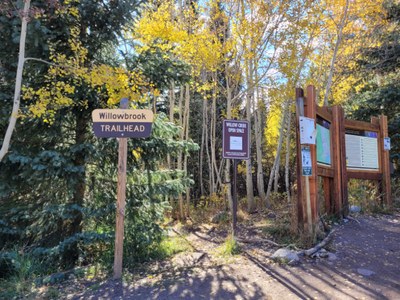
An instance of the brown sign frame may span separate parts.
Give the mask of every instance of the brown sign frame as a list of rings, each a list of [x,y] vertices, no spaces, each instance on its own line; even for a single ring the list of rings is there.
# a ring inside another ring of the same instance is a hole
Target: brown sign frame
[[[249,122],[245,120],[223,120],[223,141],[222,154],[223,158],[228,159],[248,160],[250,157],[250,133]],[[231,148],[231,144],[236,141],[240,148],[236,149]]]

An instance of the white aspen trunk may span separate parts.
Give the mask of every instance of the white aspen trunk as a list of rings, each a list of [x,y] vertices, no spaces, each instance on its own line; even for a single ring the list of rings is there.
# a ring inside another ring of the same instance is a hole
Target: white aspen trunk
[[[253,67],[253,63],[250,58],[248,62],[247,83],[251,87],[246,97],[246,110],[247,120],[249,124],[249,129],[250,134],[249,142],[251,146],[251,103],[254,97],[253,76],[252,78],[254,72]],[[254,197],[253,189],[252,166],[251,156],[246,162],[246,186],[247,196],[248,212],[253,213],[256,209],[256,205]]]
[[[184,94],[184,87],[182,87],[180,92],[179,103],[179,124],[181,127],[181,131],[180,138],[182,141],[184,136],[183,115],[182,109]],[[180,220],[184,220],[184,205],[183,196],[181,192],[178,197],[179,211],[179,218]],[[179,170],[183,170],[183,168],[182,151],[179,151],[177,161],[177,169]]]
[[[278,143],[277,152],[272,169],[271,170],[267,189],[267,193],[266,197],[267,201],[266,200],[266,205],[269,209],[270,203],[269,198],[271,193],[272,185],[276,168],[279,168],[280,155],[282,147],[283,141],[283,133],[285,125],[286,120],[286,112],[288,105],[286,102],[284,110],[284,115],[281,124],[280,130]]]
[[[202,121],[202,132],[200,149],[199,168],[199,180],[200,186],[201,196],[204,196],[204,192],[203,175],[203,166],[204,156],[205,138],[205,134],[207,126],[206,120],[205,115],[206,117],[205,110],[207,109],[207,105],[206,101],[203,100],[203,104]]]
[[[210,131],[210,145],[211,163],[211,167],[210,171],[213,175],[212,174],[213,185],[216,189],[212,192],[214,193],[216,191],[217,187],[216,188],[217,185],[215,181],[216,174],[215,170],[216,160],[216,152],[215,145],[216,133],[215,135],[216,127],[216,99],[215,88],[214,86],[213,91],[211,106],[211,113],[210,120],[211,118]],[[214,77],[213,75],[213,79],[214,81]]]
[[[273,183],[274,188],[274,192],[277,193],[278,193],[279,185],[279,176],[280,178],[279,170],[281,154],[280,152],[278,153],[277,154],[277,160],[276,167],[274,169],[274,185]],[[284,135],[284,128],[282,131],[282,135]],[[285,125],[287,124],[282,124],[283,127],[287,126]],[[282,139],[282,145],[283,143],[283,137]],[[284,118],[286,119],[286,115]]]
[[[17,68],[15,88],[14,93],[13,106],[9,122],[0,151],[0,163],[8,151],[10,144],[12,135],[15,128],[19,110],[22,84],[22,80],[25,58],[25,49],[26,41],[27,27],[29,15],[30,4],[30,0],[25,0],[21,23],[21,30],[19,48],[18,66]]]
[[[212,112],[211,121],[211,138],[210,142],[211,148],[211,156],[212,162],[213,172],[215,172],[215,177],[214,175],[215,180],[214,184],[215,188],[215,192],[218,191],[218,186],[222,186],[222,182],[221,175],[219,169],[217,165],[216,152],[216,126],[217,114],[216,110],[217,94],[217,83],[216,72],[214,72],[212,77],[213,77],[214,86],[213,90],[212,105],[211,114]]]
[[[170,96],[170,100],[169,117],[169,121],[172,123],[174,123],[174,118],[175,100],[175,85],[174,81],[171,81]],[[168,168],[171,169],[171,158],[170,154],[167,154],[167,158]]]
[[[232,188],[230,172],[230,160],[226,158],[225,173],[225,182],[226,186],[225,186],[227,198],[227,200],[229,207],[231,213],[233,213],[233,207]],[[227,64],[225,64],[225,77],[226,81],[227,99],[226,114],[227,112],[227,119],[231,119],[232,117],[232,90],[231,92],[229,73]]]
[[[214,193],[215,189],[214,182],[214,174],[212,165],[210,152],[209,147],[209,137],[207,128],[206,126],[205,135],[205,146],[208,164],[209,172],[209,196],[210,196]],[[210,124],[208,122],[208,106],[206,102],[205,113],[205,120],[206,124]]]
[[[263,134],[262,130],[263,126],[261,108],[257,106],[255,117],[255,134],[256,148],[257,170],[257,185],[258,193],[262,203],[264,202],[266,198],[264,182],[264,175],[262,163],[262,159],[263,155],[262,152],[263,138]],[[257,103],[261,102],[260,94],[257,87],[256,91],[257,95]]]
[[[326,86],[324,98],[324,106],[328,106],[328,98],[332,83],[333,75],[334,73],[336,60],[339,47],[342,41],[343,35],[343,30],[345,26],[347,19],[350,0],[346,0],[346,4],[343,12],[343,16],[341,19],[339,24],[337,38],[333,55],[332,57],[328,79]]]
[[[189,127],[190,107],[190,93],[189,84],[186,84],[185,104],[184,115],[184,124],[185,140],[189,140]],[[186,217],[189,217],[190,213],[190,189],[186,187]],[[186,176],[188,175],[187,164],[188,159],[188,155],[184,153],[184,171]]]

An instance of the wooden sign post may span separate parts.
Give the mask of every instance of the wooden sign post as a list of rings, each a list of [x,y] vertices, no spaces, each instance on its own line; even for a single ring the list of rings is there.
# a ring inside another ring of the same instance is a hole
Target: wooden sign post
[[[118,279],[122,277],[123,244],[124,234],[124,218],[125,214],[126,192],[126,178],[127,156],[127,138],[118,138],[119,149],[118,152],[118,164],[117,187],[116,219],[115,245],[114,254],[114,259],[113,278]],[[128,99],[125,98],[121,100],[120,107],[122,109],[128,109]]]
[[[117,187],[116,220],[114,259],[114,272],[113,279],[120,279],[122,276],[122,270],[124,230],[124,223],[126,196],[127,168],[127,138],[141,138],[150,137],[153,119],[153,112],[150,110],[128,110],[129,100],[126,98],[122,98],[120,104],[120,109],[97,109],[92,112],[93,126],[94,134],[98,137],[118,137],[118,164]]]

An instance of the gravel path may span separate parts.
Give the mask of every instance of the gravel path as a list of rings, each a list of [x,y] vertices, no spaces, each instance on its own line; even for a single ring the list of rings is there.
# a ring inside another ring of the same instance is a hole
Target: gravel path
[[[227,262],[213,260],[208,254],[196,253],[194,263],[171,269],[156,276],[143,278],[134,282],[117,282],[109,280],[80,293],[64,297],[70,299],[234,299],[363,299],[400,299],[400,213],[390,216],[381,216],[377,217],[363,216],[354,221],[338,226],[328,250],[331,254],[326,258],[301,258],[301,262],[295,266],[281,265],[273,263],[268,259],[270,251],[247,250],[241,255]],[[196,244],[196,236],[192,242]]]

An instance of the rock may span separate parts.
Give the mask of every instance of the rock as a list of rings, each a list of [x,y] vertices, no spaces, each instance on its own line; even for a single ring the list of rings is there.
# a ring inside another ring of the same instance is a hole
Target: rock
[[[328,259],[329,261],[333,261],[337,259],[337,256],[336,255],[332,253],[328,253]]]
[[[356,205],[351,205],[349,209],[351,213],[360,213],[361,211],[361,207]]]
[[[270,219],[276,219],[276,214],[272,212],[270,212],[267,214],[267,218]]]
[[[290,250],[286,248],[280,248],[282,249],[278,249],[271,257],[274,261],[291,264],[295,263],[299,261],[299,257],[297,253],[294,251]]]
[[[357,272],[361,275],[366,276],[370,276],[376,273],[372,271],[367,269],[359,268],[358,267]]]
[[[325,258],[329,257],[329,253],[324,249],[322,249],[318,252],[318,256],[321,258]]]

